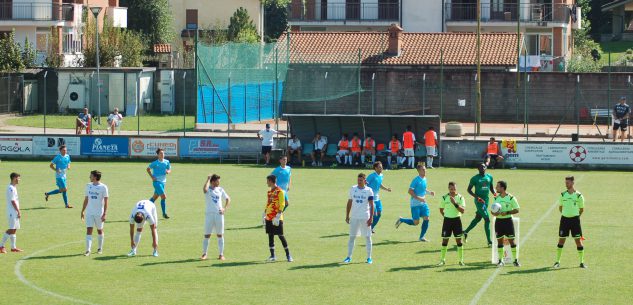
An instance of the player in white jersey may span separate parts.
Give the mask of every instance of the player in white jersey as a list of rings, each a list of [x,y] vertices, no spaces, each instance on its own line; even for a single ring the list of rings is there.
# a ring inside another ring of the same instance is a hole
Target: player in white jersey
[[[154,258],[158,256],[158,237],[157,230],[158,220],[156,206],[154,203],[149,200],[140,200],[133,208],[129,219],[130,223],[130,236],[132,249],[128,254],[128,256],[135,256],[137,252],[137,248],[141,238],[141,235],[145,222],[149,222],[152,234],[153,241],[152,245],[154,250],[153,253]],[[136,234],[135,231],[135,224],[136,226]]]
[[[200,260],[206,260],[209,244],[209,240],[212,233],[216,233],[218,240],[219,260],[226,260],[223,254],[224,246],[224,240],[223,236],[224,232],[224,215],[230,203],[230,198],[223,188],[219,186],[221,176],[214,174],[208,177],[203,187],[203,192],[205,195],[206,208],[205,217],[205,233],[203,243],[203,253]],[[224,206],[221,205],[224,201]]]
[[[8,229],[3,236],[0,245],[0,254],[6,253],[5,244],[10,238],[11,244],[11,252],[20,252],[24,251],[16,247],[16,233],[19,228],[20,230],[20,222],[21,214],[17,189],[20,179],[20,175],[14,172],[10,174],[11,183],[8,185],[6,193],[7,205]]]
[[[357,176],[357,184],[350,189],[349,198],[347,202],[346,215],[346,221],[350,226],[348,246],[348,255],[343,262],[350,264],[356,237],[360,234],[365,237],[366,241],[367,258],[366,262],[372,265],[372,251],[371,226],[373,222],[374,209],[373,192],[371,188],[366,185],[366,178],[365,174],[361,173]]]
[[[81,214],[82,221],[85,221],[87,230],[86,233],[86,248],[84,256],[89,256],[91,253],[92,238],[93,228],[97,227],[98,237],[98,248],[97,253],[101,254],[103,249],[104,237],[103,227],[106,220],[106,215],[108,207],[108,187],[100,182],[102,174],[99,170],[93,170],[90,174],[90,183],[86,185],[85,197]]]

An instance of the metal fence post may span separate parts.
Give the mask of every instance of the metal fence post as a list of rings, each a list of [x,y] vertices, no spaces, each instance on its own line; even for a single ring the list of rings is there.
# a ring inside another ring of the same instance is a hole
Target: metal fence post
[[[424,73],[423,76],[422,96],[422,115],[425,115],[426,101],[426,73]]]
[[[372,115],[375,115],[375,73],[373,73],[372,76]]]
[[[187,73],[188,72],[184,71],[183,78],[183,137],[187,136],[186,135],[186,77]]]
[[[46,92],[47,88],[47,76],[48,70],[45,70],[43,79],[44,81],[44,115],[43,119],[44,123],[44,134],[46,134],[46,125],[47,107],[47,96]]]
[[[246,125],[247,121],[247,83],[245,78],[244,80],[244,122]]]

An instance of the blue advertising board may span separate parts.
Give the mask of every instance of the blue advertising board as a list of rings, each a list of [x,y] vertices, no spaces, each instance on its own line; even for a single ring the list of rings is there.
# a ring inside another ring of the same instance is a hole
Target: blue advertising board
[[[81,155],[92,156],[129,156],[129,139],[126,137],[100,137],[91,136],[87,137],[81,137]]]
[[[179,141],[180,156],[183,157],[206,158],[215,158],[219,157],[219,151],[227,151],[229,147],[228,139],[204,138],[180,138]]]

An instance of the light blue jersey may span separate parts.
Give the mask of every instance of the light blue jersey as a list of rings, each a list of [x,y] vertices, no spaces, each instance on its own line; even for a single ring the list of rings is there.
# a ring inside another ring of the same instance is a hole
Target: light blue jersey
[[[367,177],[366,182],[367,180],[367,185],[371,188],[374,194],[374,201],[380,201],[379,193],[380,191],[383,180],[383,173],[379,174],[375,172],[373,172]]]
[[[51,163],[55,165],[56,171],[56,178],[61,179],[66,179],[66,173],[69,166],[71,162],[70,157],[71,156],[67,154],[63,156],[61,154],[57,154],[59,155],[55,156]]]
[[[277,185],[285,192],[287,192],[290,183],[291,175],[291,168],[287,164],[285,168],[281,168],[281,166],[275,168],[271,174],[275,176],[277,179]]]
[[[427,179],[419,176],[416,176],[412,181],[410,185],[410,189],[414,191],[414,192],[417,196],[424,197],[427,191]],[[422,202],[418,200],[413,197],[411,197],[410,202],[411,207],[421,206],[427,204],[424,202]]]
[[[157,160],[156,160],[151,163],[150,162],[149,168],[152,169],[152,174],[155,178],[157,182],[167,183],[166,182],[166,180],[167,170],[171,169],[170,163],[167,159],[163,159],[163,161]]]

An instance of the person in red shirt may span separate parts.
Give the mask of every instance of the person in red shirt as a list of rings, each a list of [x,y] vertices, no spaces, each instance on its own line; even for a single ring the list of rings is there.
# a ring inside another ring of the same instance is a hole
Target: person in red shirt
[[[358,165],[358,159],[360,159],[362,148],[362,142],[357,133],[354,133],[352,138],[350,142],[351,150],[350,159],[351,157],[350,164]]]
[[[486,167],[490,168],[494,168],[494,165],[490,166],[491,161],[495,161],[494,163],[495,165],[499,162],[503,161],[503,156],[502,156],[500,148],[494,137],[491,137],[490,140],[487,145],[486,152],[485,163]]]
[[[432,169],[433,162],[434,158],[437,154],[438,143],[437,140],[437,134],[434,129],[434,127],[429,127],[429,129],[425,132],[424,137],[424,142],[426,150],[426,167]]]
[[[407,166],[412,169],[415,164],[415,147],[416,139],[411,127],[407,125],[406,130],[403,134],[403,142],[404,156],[407,160]]]
[[[370,155],[371,157],[371,164],[375,163],[376,155],[376,145],[375,141],[372,137],[371,134],[367,134],[365,140],[363,144],[363,151],[361,157],[361,163],[365,164],[365,160],[366,156]]]
[[[348,134],[346,132],[342,137],[340,141],[338,143],[338,151],[336,155],[336,159],[339,165],[343,165],[349,163],[351,166],[351,157],[349,149],[350,147],[350,142],[348,138]]]
[[[392,156],[395,156],[397,159],[397,163],[398,165],[402,164],[402,160],[400,156],[400,153],[402,149],[402,145],[398,139],[398,135],[394,134],[392,137],[391,141],[389,143],[389,151],[387,159],[388,159],[388,168],[392,168]]]

